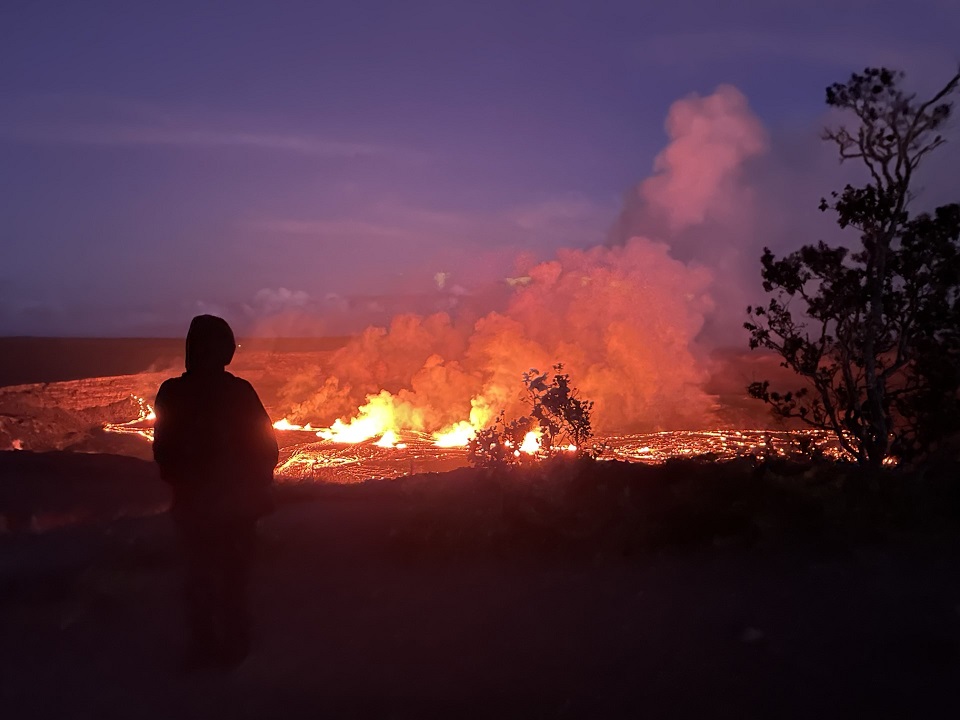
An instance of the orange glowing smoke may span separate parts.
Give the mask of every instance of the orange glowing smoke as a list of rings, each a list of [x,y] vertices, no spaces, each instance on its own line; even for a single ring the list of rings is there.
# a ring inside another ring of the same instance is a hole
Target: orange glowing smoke
[[[459,447],[466,446],[476,435],[477,429],[470,423],[466,421],[461,421],[442,431],[435,434],[435,445],[439,447]]]
[[[749,208],[752,194],[742,183],[743,163],[767,149],[766,133],[741,92],[723,85],[712,96],[683,98],[671,107],[666,126],[670,141],[655,161],[653,173],[630,193],[615,238],[622,246],[559,250],[555,259],[538,263],[518,257],[514,276],[500,288],[507,297],[495,311],[484,313],[472,308],[458,314],[398,315],[385,327],[369,327],[310,377],[294,377],[281,394],[289,400],[288,415],[293,423],[309,422],[330,426],[320,436],[343,443],[383,437],[387,431],[433,433],[435,443],[444,447],[463,446],[503,410],[509,419],[526,414],[520,381],[523,372],[561,362],[584,398],[594,401],[594,429],[600,432],[640,432],[715,427],[716,401],[702,389],[708,371],[694,344],[713,305],[712,272],[694,261],[688,264],[677,258],[702,258],[704,253],[692,252],[683,233],[692,228],[709,229],[718,218],[729,220],[734,209]],[[707,255],[715,260],[727,251],[742,249],[743,229],[735,224],[739,232],[710,238]],[[664,239],[635,236],[653,227],[665,234]],[[743,304],[723,296],[732,308]]]
[[[315,430],[310,423],[303,425],[296,424],[289,422],[287,418],[285,417],[280,420],[273,423],[274,430],[289,431],[313,431]]]
[[[287,422],[328,426],[318,436],[337,442],[353,443],[381,437],[388,431],[431,433],[440,446],[463,446],[503,409],[510,418],[526,414],[520,378],[532,367],[544,367],[561,360],[584,397],[594,401],[597,430],[648,430],[702,426],[714,408],[714,401],[700,389],[705,375],[690,347],[710,303],[705,293],[710,274],[700,269],[690,269],[670,257],[664,245],[637,238],[623,247],[561,251],[557,260],[530,268],[528,284],[515,287],[506,311],[490,313],[465,328],[443,313],[424,318],[410,315],[395,318],[388,328],[370,328],[334,355],[313,396],[291,406]]]

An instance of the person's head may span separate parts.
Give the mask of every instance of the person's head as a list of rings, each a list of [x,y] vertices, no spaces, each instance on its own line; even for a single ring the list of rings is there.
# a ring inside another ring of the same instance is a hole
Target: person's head
[[[200,315],[193,318],[186,337],[185,366],[187,371],[210,371],[223,370],[231,361],[236,348],[234,335],[228,323],[220,317],[209,315]]]

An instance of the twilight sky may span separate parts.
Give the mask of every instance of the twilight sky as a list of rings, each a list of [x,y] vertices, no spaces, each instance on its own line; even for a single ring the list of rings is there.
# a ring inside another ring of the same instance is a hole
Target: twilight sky
[[[7,0],[0,10],[0,334],[179,335],[197,311],[221,312],[244,331],[299,333],[350,332],[402,309],[425,309],[469,295],[565,248],[584,249],[607,242],[622,210],[670,140],[664,124],[674,102],[730,84],[742,93],[772,158],[752,175],[788,193],[791,177],[805,177],[796,213],[816,215],[817,197],[839,184],[835,163],[817,160],[817,129],[824,120],[823,87],[870,63],[902,68],[921,92],[947,79],[959,60],[960,3],[955,0],[758,2],[523,1],[177,2],[67,2]],[[744,249],[773,243],[751,225],[740,234]],[[703,245],[690,240],[682,252],[695,262]],[[668,223],[648,229],[668,235],[677,229]],[[958,178],[942,166],[937,177]]]

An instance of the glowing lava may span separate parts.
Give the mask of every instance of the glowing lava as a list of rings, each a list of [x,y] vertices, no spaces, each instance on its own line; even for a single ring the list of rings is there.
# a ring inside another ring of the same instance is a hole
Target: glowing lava
[[[476,430],[471,423],[464,421],[455,424],[449,428],[434,435],[434,445],[441,448],[458,447],[465,447],[476,435]]]
[[[374,443],[377,447],[386,448],[392,448],[403,449],[407,447],[405,443],[400,443],[397,433],[392,430],[388,430]]]
[[[530,455],[535,455],[541,451],[541,442],[542,434],[539,428],[526,433],[522,442],[517,451],[517,453],[524,453]]]
[[[382,438],[387,432],[396,432],[402,429],[422,430],[423,423],[421,413],[411,407],[400,402],[384,389],[379,394],[367,396],[367,403],[359,408],[356,417],[346,422],[339,419],[328,428],[317,431],[317,437],[339,443],[354,444],[378,437]]]
[[[156,416],[153,407],[146,402],[144,398],[133,395],[131,397],[137,402],[139,410],[138,417],[130,421],[123,423],[108,423],[104,424],[103,429],[108,432],[112,432],[120,434],[134,434],[139,435],[151,441],[153,440],[153,432],[152,423],[156,420]]]
[[[280,420],[273,423],[273,427],[275,430],[288,431],[306,431],[315,432],[315,429],[309,422],[305,425],[296,424],[289,422],[287,418],[285,417]]]

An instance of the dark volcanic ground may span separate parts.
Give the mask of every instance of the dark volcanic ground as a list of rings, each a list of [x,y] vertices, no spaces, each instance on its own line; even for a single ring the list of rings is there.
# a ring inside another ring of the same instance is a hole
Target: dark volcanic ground
[[[177,340],[19,338],[0,338],[0,451],[19,448],[41,452],[54,450],[122,454],[149,459],[150,447],[139,438],[103,433],[104,423],[122,423],[137,419],[143,403],[152,403],[162,381],[183,371],[183,341]],[[263,339],[242,341],[230,370],[253,381],[268,410],[278,419],[284,414],[278,397],[283,387],[306,368],[315,368],[345,339],[341,338]],[[8,384],[13,378],[32,380],[29,384]]]
[[[151,465],[130,457],[0,454],[0,500],[42,513],[58,498],[73,497],[60,511],[77,504],[95,508],[76,525],[44,533],[10,532],[0,535],[0,705],[8,718],[295,718],[548,717],[573,718],[660,717],[952,717],[956,711],[960,661],[960,581],[957,537],[917,536],[874,542],[715,543],[661,549],[539,543],[511,545],[423,543],[423,523],[402,483],[285,488],[280,510],[264,522],[255,597],[259,634],[254,654],[235,672],[186,675],[178,670],[180,639],[177,550],[164,506],[164,494]]]
[[[152,403],[161,381],[183,371],[183,341],[178,339],[30,338],[0,338],[0,451],[19,448],[41,452],[55,450],[125,454],[149,459],[149,447],[135,438],[103,434],[104,423],[124,423],[137,418],[141,402]],[[255,338],[242,340],[229,370],[251,381],[275,421],[289,414],[296,405],[310,399],[324,377],[323,369],[334,351],[346,344],[348,337],[323,338]],[[705,419],[702,429],[750,429],[771,427],[768,409],[746,395],[746,385],[759,377],[779,377],[783,372],[772,356],[730,348],[714,352],[703,364],[710,376],[703,389],[716,398],[718,408],[715,417]],[[320,418],[293,418],[297,421],[320,423]]]
[[[168,497],[140,437],[103,434],[103,422],[129,420],[138,412],[134,394],[149,399],[162,378],[176,371],[178,341],[159,348],[169,361],[142,358],[143,344],[91,344],[86,359],[53,352],[41,342],[12,339],[0,383],[70,380],[64,383],[0,388],[0,445],[76,452],[0,452],[0,718],[378,718],[863,717],[954,717],[960,704],[960,540],[955,533],[913,532],[850,540],[824,535],[786,541],[766,536],[701,534],[700,543],[636,547],[627,543],[559,539],[539,528],[508,542],[488,543],[483,513],[505,513],[496,497],[472,496],[447,506],[450,475],[349,485],[281,487],[281,506],[262,526],[262,546],[254,592],[259,635],[253,656],[234,673],[181,673],[180,560],[166,509]],[[256,386],[269,399],[300,364],[315,361],[317,348],[253,348],[238,356],[238,373],[268,368]],[[735,399],[743,379],[732,373],[716,391]],[[430,518],[447,518],[439,533]]]

